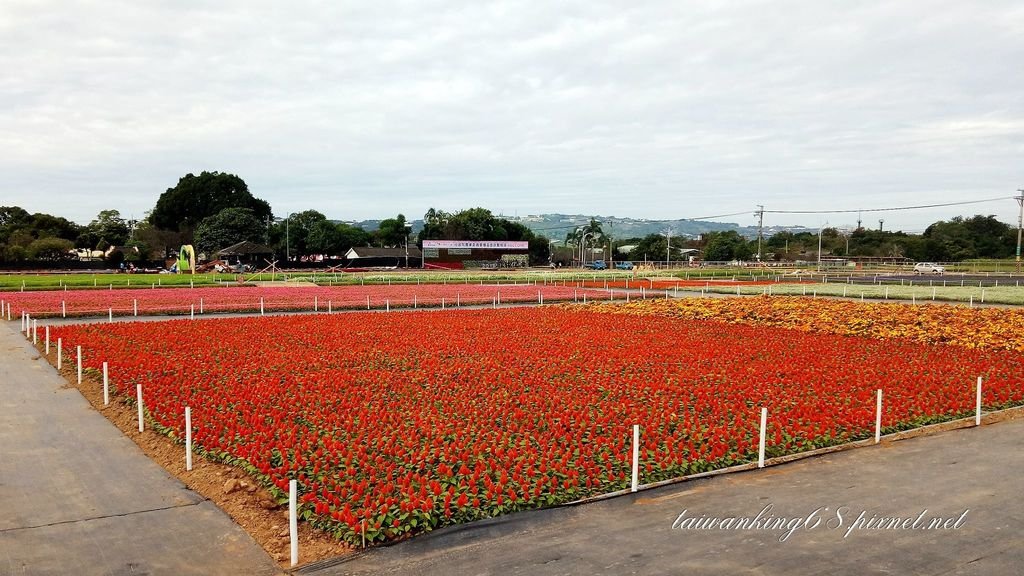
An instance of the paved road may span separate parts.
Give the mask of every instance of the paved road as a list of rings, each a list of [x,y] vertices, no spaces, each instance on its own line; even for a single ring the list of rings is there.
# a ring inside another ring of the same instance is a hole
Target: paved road
[[[1024,418],[1010,421],[821,456],[768,469],[698,480],[587,505],[526,513],[439,532],[391,547],[375,549],[340,562],[308,566],[299,572],[321,576],[349,574],[537,575],[574,574],[616,575],[635,574],[823,574],[974,575],[997,576],[1021,575],[1024,564],[1024,452]],[[724,530],[672,529],[673,523],[685,509],[687,516],[754,517],[769,504],[774,517],[804,518],[820,507],[820,527],[795,531],[786,541],[779,541],[785,530]],[[871,530],[861,527],[843,536],[862,510],[868,512],[861,526],[874,515],[909,518],[908,527],[927,508],[926,519],[939,516],[956,519],[968,510],[958,530]],[[837,527],[836,509],[843,515],[843,526]]]
[[[0,574],[113,574],[279,574],[275,564],[259,546],[221,510],[174,479],[101,415],[92,409],[76,389],[62,387],[66,384],[17,333],[17,324],[0,324]]]

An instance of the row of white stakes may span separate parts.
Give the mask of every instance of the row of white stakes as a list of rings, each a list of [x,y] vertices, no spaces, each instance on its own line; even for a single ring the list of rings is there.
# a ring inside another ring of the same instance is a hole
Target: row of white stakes
[[[501,304],[501,296],[499,290],[492,299],[492,305],[497,306]],[[260,297],[260,316],[265,315],[265,305],[264,298]],[[133,316],[138,316],[138,304],[137,299],[133,299]],[[204,298],[199,298],[199,314],[204,314]],[[190,319],[194,319],[196,314],[195,303],[190,306]],[[319,312],[319,303],[318,296],[314,296],[314,312]],[[67,314],[66,301],[62,301],[62,318],[66,318]],[[112,307],[108,307],[108,322],[113,322],[113,311]],[[461,293],[457,293],[456,306],[461,308]],[[543,295],[541,291],[538,291],[538,303],[543,305]],[[414,294],[413,303],[414,308],[418,308],[418,297]],[[368,295],[366,301],[367,310],[372,309],[370,298]],[[385,305],[386,311],[390,311],[390,300],[386,298]],[[332,313],[332,301],[328,299],[328,313]],[[446,306],[446,298],[442,298],[441,306],[443,310]],[[10,319],[10,311],[8,306],[8,319]],[[576,296],[574,291],[574,300],[575,302]],[[586,297],[584,293],[584,302]]]
[[[639,453],[640,433],[638,424],[633,424],[631,492],[637,492],[639,487]],[[766,430],[768,415],[767,407],[761,407],[758,452],[758,468],[765,468]],[[875,432],[874,443],[878,444],[881,439],[882,424],[881,426],[883,393],[882,389],[877,389],[876,398]],[[980,426],[982,419],[982,392],[983,378],[979,375],[975,389],[976,399],[975,426]]]
[[[289,521],[291,545],[291,565],[295,566],[298,562],[298,542],[296,504],[296,481],[291,479],[289,494]],[[192,434],[192,426],[191,407],[185,406],[185,451],[186,471],[192,471],[193,467]],[[141,382],[136,387],[136,395],[138,430],[141,434],[145,429],[143,392]],[[104,361],[102,365],[102,381],[104,406],[109,405],[109,369],[108,362]],[[82,349],[80,345],[76,347],[77,367],[77,384],[82,385]],[[62,338],[57,338],[57,366],[59,371],[62,361]],[[48,325],[45,334],[49,335]],[[47,346],[50,341],[47,337]]]
[[[492,299],[492,307],[501,306],[501,295],[499,290]],[[67,317],[66,301],[61,301],[61,313],[63,319]],[[265,314],[265,300],[261,296],[259,308],[261,316]],[[138,300],[133,298],[133,316],[138,316]],[[190,319],[194,319],[196,312],[196,304],[190,304]],[[200,297],[198,314],[204,314],[204,299]],[[113,322],[114,316],[112,307],[108,307],[108,322]],[[538,304],[544,304],[543,292],[537,291]],[[314,299],[314,312],[319,312],[319,304],[318,295]],[[640,290],[642,299],[647,299],[646,289],[642,286]],[[461,308],[461,293],[457,293],[456,306]],[[578,302],[580,298],[578,291],[574,290],[573,302]],[[413,301],[413,307],[418,309],[418,297],[414,294]],[[328,299],[328,313],[333,313],[332,301]],[[368,295],[366,301],[367,310],[373,309]],[[385,310],[390,312],[390,301],[388,298],[385,302]],[[447,307],[446,298],[442,298],[441,305],[442,310]],[[582,295],[583,304],[587,304],[587,295],[585,291]],[[8,320],[11,319],[10,305],[7,303],[7,312]],[[614,300],[614,290],[609,290],[609,300]],[[625,291],[626,302],[630,302],[630,291]],[[670,298],[670,290],[666,288],[665,299]],[[0,315],[2,315],[2,308],[0,308]],[[23,316],[28,313],[23,312]]]

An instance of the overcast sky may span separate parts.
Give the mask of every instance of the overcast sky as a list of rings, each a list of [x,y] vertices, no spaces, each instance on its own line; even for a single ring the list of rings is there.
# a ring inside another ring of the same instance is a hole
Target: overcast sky
[[[552,212],[596,214],[661,219],[749,212],[720,220],[752,225],[754,210],[875,208],[1013,196],[1024,184],[1024,4],[1020,0],[948,1],[747,1],[497,2],[441,0],[350,2],[2,0],[0,15],[0,202],[89,222],[101,208],[141,217],[184,173],[215,170],[237,174],[280,215],[313,207],[335,219],[361,219],[481,206],[510,215]],[[1017,203],[1009,199],[988,204],[885,214],[886,227],[914,230],[957,214],[989,213],[1016,224]],[[765,224],[846,225],[857,215],[768,215]],[[877,227],[878,214],[863,217]]]

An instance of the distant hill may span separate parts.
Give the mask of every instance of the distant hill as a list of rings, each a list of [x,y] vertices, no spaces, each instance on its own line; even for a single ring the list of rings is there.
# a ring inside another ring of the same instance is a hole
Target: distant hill
[[[672,235],[693,238],[705,232],[734,230],[743,236],[749,238],[757,238],[757,228],[753,226],[741,226],[736,223],[689,220],[656,220],[584,215],[548,214],[523,216],[500,216],[508,220],[521,223],[536,233],[552,239],[561,240],[576,227],[586,225],[592,218],[602,223],[603,230],[616,238],[641,238],[650,234],[661,234],[667,229],[672,230]],[[377,230],[381,220],[348,221],[347,223],[369,231]],[[764,234],[766,238],[779,231],[786,230],[798,232],[811,230],[801,226],[785,227],[764,227]],[[423,220],[412,220],[414,236],[423,228]]]

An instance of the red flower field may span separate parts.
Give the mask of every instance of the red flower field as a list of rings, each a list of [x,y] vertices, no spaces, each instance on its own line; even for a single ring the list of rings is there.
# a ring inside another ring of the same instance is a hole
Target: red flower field
[[[631,425],[641,425],[641,484],[756,459],[759,408],[769,408],[768,456],[779,455],[873,435],[875,388],[885,390],[883,428],[893,431],[972,412],[976,377],[985,376],[984,403],[987,409],[1024,403],[1024,355],[1016,351],[977,349],[642,314],[614,314],[575,306],[379,314],[316,315],[55,327],[53,337],[63,338],[65,354],[80,344],[89,370],[109,361],[111,382],[129,403],[141,382],[148,416],[157,427],[180,439],[185,405],[192,408],[195,441],[210,457],[236,464],[267,485],[286,492],[289,478],[299,479],[302,517],[347,541],[358,542],[365,522],[367,540],[380,542],[450,524],[568,501],[629,486]]]

